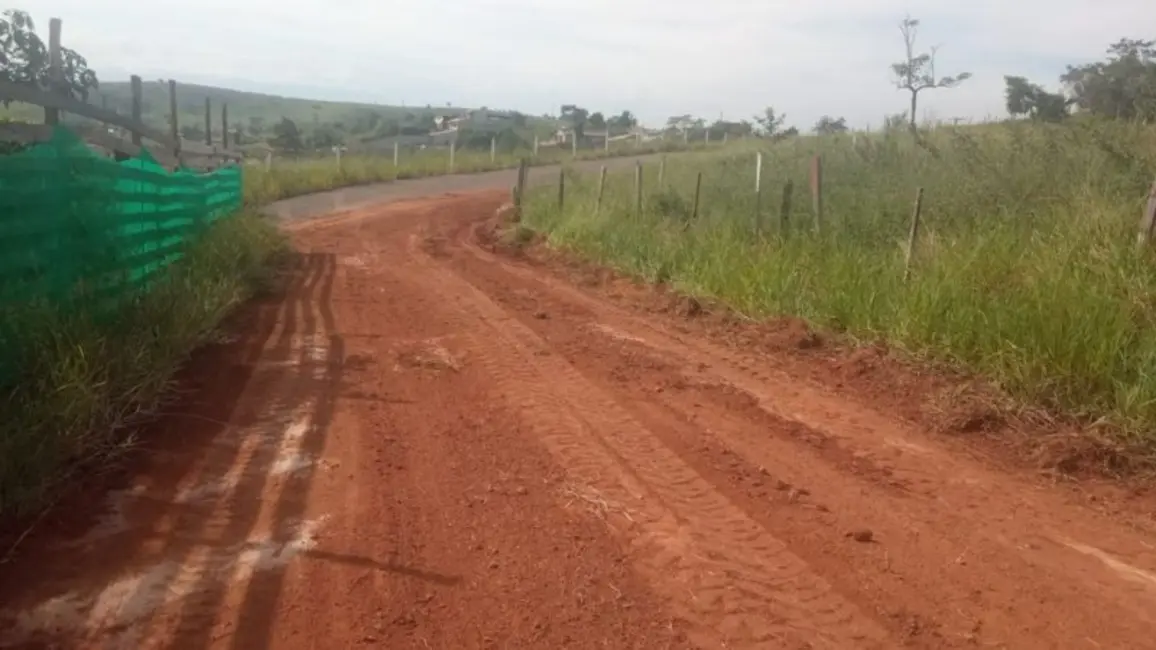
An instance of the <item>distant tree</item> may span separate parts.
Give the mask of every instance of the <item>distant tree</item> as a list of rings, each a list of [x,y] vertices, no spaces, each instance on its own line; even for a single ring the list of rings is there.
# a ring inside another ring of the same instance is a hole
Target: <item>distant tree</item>
[[[1106,61],[1078,66],[1069,66],[1061,80],[1071,92],[1075,105],[1093,114],[1120,119],[1137,119],[1149,122],[1156,121],[1156,42],[1148,40],[1122,39],[1108,48]]]
[[[296,123],[285,117],[283,117],[273,128],[273,137],[270,143],[275,147],[287,151],[296,152],[304,149],[304,143],[302,134]]]
[[[845,118],[834,118],[825,115],[821,117],[813,128],[814,133],[822,135],[840,133],[848,131],[848,127]]]
[[[691,114],[684,114],[682,115],[672,116],[667,119],[667,130],[685,131],[693,128],[697,120]]]
[[[884,116],[883,127],[883,131],[886,133],[900,131],[908,129],[908,115],[906,111]]]
[[[49,77],[49,49],[37,34],[35,24],[28,13],[20,10],[5,10],[0,15],[0,80],[35,87],[46,90],[52,87]],[[72,49],[61,47],[64,78],[64,87],[56,90],[86,101],[90,91],[99,87],[96,73],[89,68],[86,59]]]
[[[764,109],[762,115],[756,115],[754,118],[759,127],[760,133],[766,137],[773,137],[779,130],[785,120],[785,115],[777,114],[774,108],[769,106]]]
[[[917,104],[919,93],[925,90],[940,88],[954,88],[971,77],[970,72],[963,72],[953,76],[936,77],[936,56],[938,48],[934,46],[929,52],[917,54],[915,50],[916,39],[920,22],[907,16],[899,25],[905,48],[905,60],[891,65],[897,88],[908,91],[910,95],[909,127],[913,133],[917,131]]]
[[[637,124],[637,120],[631,111],[625,110],[620,114],[610,119],[610,125],[617,128],[625,130],[633,129]]]
[[[779,133],[777,137],[781,139],[798,136],[799,135],[799,131],[797,127],[792,126],[786,129]]]
[[[314,149],[327,149],[344,144],[344,140],[340,133],[330,125],[324,125],[316,129],[310,138],[310,146]]]
[[[248,119],[248,129],[250,134],[254,136],[258,136],[264,132],[266,126],[264,117],[258,116],[250,116]]]
[[[511,116],[513,124],[518,127],[522,128],[526,127],[528,123],[528,119],[526,115],[520,112],[514,111]]]
[[[180,128],[180,134],[183,139],[198,142],[204,141],[205,137],[203,126],[194,124],[195,125],[185,125]]]
[[[1005,94],[1007,111],[1013,116],[1026,116],[1036,120],[1047,121],[1059,121],[1068,116],[1069,101],[1062,93],[1052,93],[1022,77],[1014,76],[1005,76],[1006,89]]]
[[[576,137],[580,138],[584,136],[585,129],[589,116],[589,111],[574,104],[561,105],[560,112],[561,119],[569,122],[574,131]]]
[[[737,136],[741,136],[750,135],[753,131],[753,124],[748,121],[730,121],[718,120],[711,125],[709,129],[712,139],[721,139],[724,135]]]
[[[602,129],[606,128],[607,123],[605,118],[601,112],[595,112],[588,117],[588,124],[595,129]]]

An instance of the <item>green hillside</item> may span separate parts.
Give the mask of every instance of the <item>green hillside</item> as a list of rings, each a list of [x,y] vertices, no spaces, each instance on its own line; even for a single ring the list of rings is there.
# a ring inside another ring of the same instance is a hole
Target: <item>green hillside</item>
[[[380,138],[394,135],[428,133],[433,126],[435,116],[460,114],[468,109],[442,106],[405,107],[360,103],[325,101],[286,97],[192,84],[178,84],[178,117],[184,137],[195,139],[203,138],[205,98],[211,101],[214,133],[220,129],[220,106],[227,103],[231,133],[240,127],[245,140],[262,140],[271,136],[273,127],[283,118],[293,120],[303,132],[322,130],[330,132],[343,141]],[[147,80],[143,84],[143,121],[162,128],[169,123],[169,93],[167,81]],[[89,103],[111,109],[126,115],[131,113],[131,85],[127,82],[104,82],[89,97]],[[0,106],[0,119],[40,121],[43,110],[33,106],[14,104],[6,109]],[[542,126],[540,118],[527,117],[532,126]]]

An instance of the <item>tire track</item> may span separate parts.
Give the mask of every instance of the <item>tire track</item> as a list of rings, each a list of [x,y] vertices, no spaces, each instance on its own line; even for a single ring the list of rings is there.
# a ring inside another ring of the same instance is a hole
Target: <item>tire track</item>
[[[891,648],[885,629],[840,595],[783,544],[726,499],[605,394],[585,380],[569,363],[553,355],[545,342],[470,285],[421,252],[414,237],[408,251],[421,268],[412,280],[425,283],[448,301],[477,358],[496,381],[496,390],[509,398],[576,480],[594,489],[629,513],[633,523],[628,531],[642,567],[662,588],[672,610],[691,624],[695,641],[706,646],[734,648],[803,647],[828,648]]]

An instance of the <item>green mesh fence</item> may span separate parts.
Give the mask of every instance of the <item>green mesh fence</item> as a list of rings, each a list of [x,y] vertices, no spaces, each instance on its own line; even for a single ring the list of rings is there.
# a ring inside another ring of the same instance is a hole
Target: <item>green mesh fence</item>
[[[242,196],[240,167],[230,167],[209,173],[164,170],[146,151],[139,157],[118,162],[97,154],[69,130],[57,127],[52,140],[10,155],[0,155],[0,310],[6,311],[30,304],[62,305],[65,309],[114,309],[119,300],[138,294],[157,272],[181,257],[189,241],[209,223],[240,208]],[[0,375],[14,343],[0,331]]]

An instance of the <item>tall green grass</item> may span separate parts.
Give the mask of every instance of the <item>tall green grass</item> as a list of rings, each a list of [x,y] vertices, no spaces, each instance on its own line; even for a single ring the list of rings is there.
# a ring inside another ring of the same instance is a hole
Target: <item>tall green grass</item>
[[[18,378],[0,389],[0,516],[19,518],[35,513],[53,498],[72,476],[73,470],[113,456],[127,443],[126,429],[154,410],[170,388],[170,380],[192,350],[206,341],[228,313],[270,277],[270,261],[285,247],[283,238],[271,222],[250,212],[219,219],[191,244],[183,258],[164,270],[149,290],[124,303],[112,314],[81,298],[65,304],[6,306],[4,332],[8,343],[16,342]]]
[[[268,170],[263,163],[248,165],[245,170],[245,205],[259,206],[277,200],[310,193],[372,183],[451,174],[448,151],[443,148],[403,153],[397,166],[393,165],[392,156],[349,155],[343,158],[339,165],[335,157],[294,160],[275,160]],[[665,152],[701,150],[721,146],[698,143],[685,144],[674,139],[637,144],[616,144],[608,151],[601,149],[580,149],[576,158],[568,148],[543,148],[536,157],[530,150],[499,153],[492,160],[489,152],[462,150],[455,153],[452,173],[475,173],[517,167],[521,159],[525,158],[535,165],[548,165],[577,160],[587,160]]]
[[[764,146],[762,207],[756,212],[754,154],[681,157],[667,166],[664,185],[658,186],[655,165],[644,170],[644,210],[636,214],[632,174],[611,176],[601,211],[595,211],[596,177],[576,178],[570,183],[564,211],[557,208],[555,190],[539,190],[528,197],[526,224],[548,233],[552,242],[641,277],[672,281],[685,291],[719,297],[746,313],[759,316],[792,314],[863,339],[885,339],[917,355],[948,361],[981,373],[1024,400],[1085,418],[1106,420],[1135,440],[1156,440],[1156,261],[1134,251],[1136,227],[1156,166],[1156,131],[1139,125],[1075,121],[1065,125],[1008,124],[940,130],[926,136],[925,148],[906,135],[806,137]],[[904,253],[916,188],[925,188],[922,233],[916,244],[912,278],[903,283]],[[825,224],[817,234],[808,189],[809,162],[814,154],[823,155]],[[794,183],[793,205],[784,221],[780,214],[782,186],[788,179]],[[692,222],[694,178],[703,173],[700,215]]]

